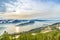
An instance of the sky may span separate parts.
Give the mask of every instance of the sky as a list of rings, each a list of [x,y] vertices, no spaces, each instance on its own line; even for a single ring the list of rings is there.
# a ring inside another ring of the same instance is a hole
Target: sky
[[[41,19],[54,20],[60,20],[60,0],[0,0],[0,18],[1,18],[5,19],[3,18],[7,19],[11,19],[12,16],[12,19]],[[18,16],[18,17],[17,18],[17,16]]]

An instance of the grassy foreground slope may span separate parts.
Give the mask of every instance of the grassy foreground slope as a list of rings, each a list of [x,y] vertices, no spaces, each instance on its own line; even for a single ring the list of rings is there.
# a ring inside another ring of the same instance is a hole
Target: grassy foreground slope
[[[56,30],[53,31],[45,33],[34,33],[36,34],[28,33],[23,33],[19,35],[9,35],[8,33],[4,33],[4,34],[0,36],[0,40],[60,40],[60,31]]]

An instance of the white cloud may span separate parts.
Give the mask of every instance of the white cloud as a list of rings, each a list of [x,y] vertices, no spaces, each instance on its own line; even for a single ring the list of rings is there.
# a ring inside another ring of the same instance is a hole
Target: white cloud
[[[13,3],[12,1],[10,5],[10,3],[5,3],[6,7],[6,12],[12,12],[13,12],[14,10],[15,14],[20,14],[20,15],[24,14],[25,15],[29,14],[30,15],[28,19],[34,19],[32,18],[37,19],[59,19],[60,15],[59,17],[60,13],[59,9],[60,11],[60,5],[59,7],[60,4],[56,4],[56,3],[49,1],[51,2],[41,2],[40,0],[40,2],[29,0],[17,0],[17,1]],[[27,12],[28,12],[28,13],[27,14]],[[11,14],[12,13],[10,13],[10,14]]]
[[[28,11],[29,10],[30,11],[32,9],[32,7],[30,3],[32,2],[29,0],[29,1],[28,0],[18,0],[16,2],[13,3],[11,2],[11,3],[5,3],[6,6],[6,10],[7,12],[16,12],[16,13],[21,13],[21,12]],[[12,4],[11,3],[12,3]]]

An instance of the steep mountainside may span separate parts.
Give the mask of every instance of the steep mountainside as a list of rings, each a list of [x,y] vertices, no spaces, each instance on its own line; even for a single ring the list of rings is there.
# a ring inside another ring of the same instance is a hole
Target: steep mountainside
[[[43,32],[48,31],[59,30],[60,30],[60,21],[59,23],[55,23],[51,25],[46,25],[48,26],[36,28],[29,31],[27,32],[37,33],[43,31]]]

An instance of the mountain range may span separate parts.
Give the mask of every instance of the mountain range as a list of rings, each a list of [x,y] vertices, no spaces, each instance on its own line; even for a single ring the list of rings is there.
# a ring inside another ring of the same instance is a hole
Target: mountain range
[[[60,21],[60,20],[44,20],[34,19],[28,20],[24,20],[12,19],[3,19],[5,20],[0,20],[0,24],[15,24],[17,26],[23,26],[33,24],[36,22],[47,22],[50,21],[48,22],[53,21]]]
[[[43,29],[48,29],[48,28],[51,28],[52,29],[56,28],[57,24],[60,24],[60,20],[39,20],[39,19],[31,19],[32,20],[4,19],[4,20],[0,19],[0,27],[2,27],[2,28],[0,28],[0,29],[3,29],[3,30],[7,28],[5,26],[10,24],[14,24],[14,27],[17,27],[18,26],[18,27],[24,27],[27,28],[28,27],[28,29],[31,28],[30,30],[28,30],[28,32],[40,32],[41,30],[43,30]],[[53,23],[52,25],[51,23],[48,24],[48,22],[56,22],[56,21],[59,21],[57,23]],[[48,25],[42,25],[47,23]],[[10,30],[14,28],[11,28],[12,26],[10,26],[11,29]],[[23,31],[25,31],[22,29]],[[27,26],[27,25],[29,25]],[[35,28],[37,28],[35,29]],[[50,24],[51,24],[51,25]],[[2,26],[3,26],[3,27]],[[8,26],[7,26],[8,27]],[[29,27],[28,26],[29,26]],[[32,26],[32,27],[31,27]],[[27,30],[27,29],[26,29]],[[32,30],[31,30],[32,29]]]

